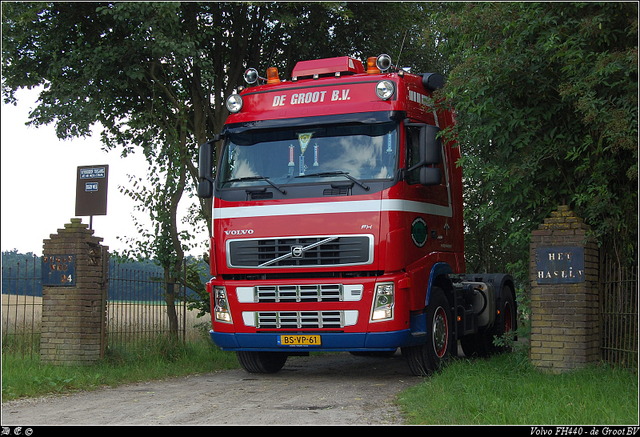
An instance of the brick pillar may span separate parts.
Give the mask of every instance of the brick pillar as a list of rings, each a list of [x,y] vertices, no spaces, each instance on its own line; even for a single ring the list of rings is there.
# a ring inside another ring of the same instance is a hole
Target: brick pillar
[[[598,249],[596,244],[586,237],[589,227],[566,206],[560,206],[532,234],[530,249],[531,321],[531,337],[530,360],[538,368],[555,373],[581,367],[600,359],[599,341],[600,335],[598,277]]]
[[[101,245],[102,238],[93,236],[93,230],[89,230],[87,224],[82,224],[80,218],[72,218],[71,222],[43,241],[42,279],[43,291],[41,341],[41,362],[59,365],[91,365],[103,356],[104,337],[106,318],[106,271],[108,256],[107,247]]]

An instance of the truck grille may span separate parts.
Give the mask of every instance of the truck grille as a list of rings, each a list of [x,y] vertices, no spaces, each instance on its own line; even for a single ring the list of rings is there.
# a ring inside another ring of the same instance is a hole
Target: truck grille
[[[256,291],[258,302],[301,302],[340,301],[342,297],[342,292],[340,284],[332,284],[330,285],[300,285],[260,286],[256,287]]]
[[[322,328],[327,329],[340,329],[346,326],[353,325],[357,322],[357,311],[288,311],[272,312],[256,312],[244,313],[245,324],[251,326],[261,329],[275,329],[292,330]]]
[[[347,302],[360,301],[363,295],[363,284],[309,284],[301,285],[291,284],[289,285],[272,285],[244,286],[236,287],[236,294],[237,298],[240,303],[280,303],[303,302]]]
[[[227,262],[229,267],[244,268],[302,267],[325,266],[329,267],[371,264],[373,260],[373,235],[355,235],[353,236],[341,236],[299,237],[268,239],[250,239],[228,240],[227,245]]]

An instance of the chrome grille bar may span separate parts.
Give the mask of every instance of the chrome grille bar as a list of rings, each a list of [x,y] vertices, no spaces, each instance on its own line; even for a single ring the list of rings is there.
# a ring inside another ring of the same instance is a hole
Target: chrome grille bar
[[[258,302],[302,302],[343,301],[343,286],[340,284],[314,284],[312,285],[290,285],[268,286],[255,286],[254,292]]]
[[[256,327],[264,329],[292,329],[333,328],[335,329],[344,327],[344,322],[343,311],[285,311],[281,312],[257,312]]]

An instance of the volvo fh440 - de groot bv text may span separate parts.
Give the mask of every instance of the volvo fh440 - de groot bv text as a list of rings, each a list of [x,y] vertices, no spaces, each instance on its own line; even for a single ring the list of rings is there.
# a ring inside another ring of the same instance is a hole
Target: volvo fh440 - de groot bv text
[[[255,69],[247,69],[244,79],[253,86],[243,87],[229,97],[226,104],[230,113],[222,131],[200,147],[198,196],[213,199],[209,292],[211,296],[212,340],[224,350],[236,351],[241,365],[251,373],[278,372],[289,356],[318,351],[347,351],[357,354],[391,355],[400,347],[413,374],[429,374],[456,351],[459,340],[466,355],[494,353],[493,337],[516,328],[516,311],[513,279],[505,274],[465,275],[461,170],[456,164],[461,152],[454,141],[444,143],[439,133],[455,122],[450,111],[436,107],[432,92],[443,86],[443,77],[438,73],[412,74],[392,66],[387,55],[367,59],[367,70],[359,59],[344,57],[297,62],[290,81],[280,80],[277,69],[270,67],[264,80]],[[214,164],[215,145],[219,141],[219,156]]]

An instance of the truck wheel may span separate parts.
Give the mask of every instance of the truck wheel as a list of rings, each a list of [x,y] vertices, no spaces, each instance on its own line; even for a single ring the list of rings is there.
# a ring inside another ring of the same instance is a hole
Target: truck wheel
[[[516,329],[516,308],[512,292],[509,286],[505,286],[504,292],[505,296],[502,302],[502,308],[500,309],[501,315],[501,323],[494,327],[491,338],[492,353],[496,353],[511,352],[511,347],[507,346],[497,346],[493,345],[493,337],[496,336],[500,337],[507,333]]]
[[[429,375],[440,368],[445,361],[450,357],[453,346],[453,329],[450,309],[449,304],[442,290],[438,288],[433,287],[430,302],[426,309],[427,333],[427,339],[425,343],[421,345],[402,348],[403,355],[405,355],[410,369],[413,374],[419,376],[425,376]]]
[[[464,355],[468,357],[485,357],[490,355],[492,337],[487,336],[487,332],[482,332],[480,333],[476,333],[464,336],[460,340],[461,345]]]
[[[236,354],[241,365],[248,373],[276,373],[283,367],[288,357],[287,354],[275,352],[263,352],[241,351],[237,351]]]
[[[477,356],[480,357],[486,357],[497,353],[508,352],[510,348],[502,346],[496,346],[493,342],[495,336],[501,337],[505,333],[516,329],[516,307],[510,287],[506,286],[504,290],[505,297],[502,301],[502,308],[500,308],[501,315],[499,319],[499,323],[484,332],[477,333],[467,336],[461,338],[461,344],[464,354],[469,357]]]

